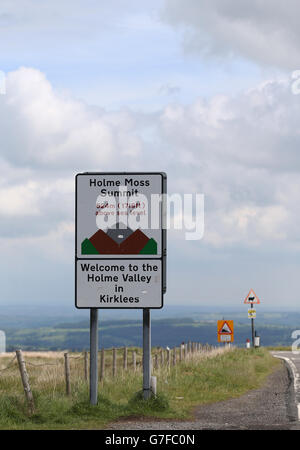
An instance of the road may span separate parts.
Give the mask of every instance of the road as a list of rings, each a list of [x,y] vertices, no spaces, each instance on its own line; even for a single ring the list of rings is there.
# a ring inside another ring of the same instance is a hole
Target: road
[[[291,352],[293,351],[274,351],[270,353],[274,356],[283,360],[288,368],[289,374],[291,381],[291,385],[289,391],[289,411],[293,418],[300,423],[300,351]]]
[[[154,420],[148,419],[120,421],[110,425],[107,429],[148,430],[237,430],[300,430],[300,354],[295,355],[291,352],[272,352],[273,356],[282,359],[282,364],[278,370],[271,374],[261,388],[250,391],[241,397],[208,405],[197,406],[194,411],[194,419],[189,421]]]

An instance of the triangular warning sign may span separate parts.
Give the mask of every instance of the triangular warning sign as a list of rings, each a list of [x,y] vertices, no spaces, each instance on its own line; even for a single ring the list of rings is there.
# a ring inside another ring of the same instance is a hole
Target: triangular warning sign
[[[232,334],[233,332],[226,321],[224,321],[219,331],[219,334]]]
[[[259,299],[255,293],[253,289],[251,289],[246,297],[244,301],[245,304],[260,304],[260,300]]]

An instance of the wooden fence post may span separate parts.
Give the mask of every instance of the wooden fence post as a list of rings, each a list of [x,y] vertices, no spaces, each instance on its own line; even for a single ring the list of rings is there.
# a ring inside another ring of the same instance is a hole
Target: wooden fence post
[[[69,355],[66,351],[66,353],[64,353],[65,366],[65,370],[66,388],[66,393],[68,396],[71,395],[71,391],[70,376],[70,366]]]
[[[88,353],[86,350],[84,353],[84,373],[85,381],[88,382]]]
[[[181,363],[183,359],[183,344],[180,344],[180,348],[179,359]]]
[[[17,358],[20,372],[23,386],[26,398],[29,408],[30,413],[33,414],[34,412],[34,401],[31,389],[30,387],[28,374],[27,372],[25,363],[22,352],[21,350],[17,350],[16,353]]]
[[[117,372],[117,367],[116,348],[114,348],[112,349],[113,357],[113,377],[115,377]]]
[[[170,365],[170,350],[171,349],[167,348],[167,366],[169,369]]]
[[[126,370],[127,370],[127,347],[124,347],[123,362],[123,369]]]
[[[162,368],[164,365],[164,351],[162,348],[160,356],[160,362]]]
[[[104,380],[105,372],[105,352],[104,348],[101,349],[101,353],[100,370],[100,381]]]
[[[174,347],[173,352],[172,365],[175,366],[176,364],[176,347]]]
[[[133,371],[136,372],[136,351],[133,351],[132,356]]]

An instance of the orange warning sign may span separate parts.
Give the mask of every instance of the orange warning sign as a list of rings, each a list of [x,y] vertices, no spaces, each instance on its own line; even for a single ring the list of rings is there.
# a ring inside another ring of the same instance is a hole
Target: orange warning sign
[[[234,325],[233,320],[219,320],[218,323],[218,342],[233,342],[234,340]]]
[[[253,289],[251,289],[246,297],[244,301],[244,304],[260,304],[260,300],[259,299],[255,293]]]

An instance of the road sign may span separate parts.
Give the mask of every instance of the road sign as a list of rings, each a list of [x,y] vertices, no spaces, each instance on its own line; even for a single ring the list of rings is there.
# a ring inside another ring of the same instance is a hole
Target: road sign
[[[165,201],[166,185],[166,175],[162,173],[81,173],[76,175],[76,237],[75,252],[76,304],[77,308],[161,308],[163,304],[163,294],[166,290],[165,270],[166,258]]]
[[[234,325],[233,320],[219,320],[217,330],[218,328],[218,342],[233,342],[234,340]]]
[[[256,318],[256,310],[252,308],[250,309],[248,309],[248,317],[249,319],[253,319]]]
[[[77,261],[77,299],[78,305],[82,308],[160,308],[162,304],[162,264],[160,259],[154,260],[100,260],[96,262],[93,260],[81,259]]]
[[[260,300],[259,299],[255,293],[253,289],[251,289],[246,297],[244,301],[244,304],[260,304]]]

